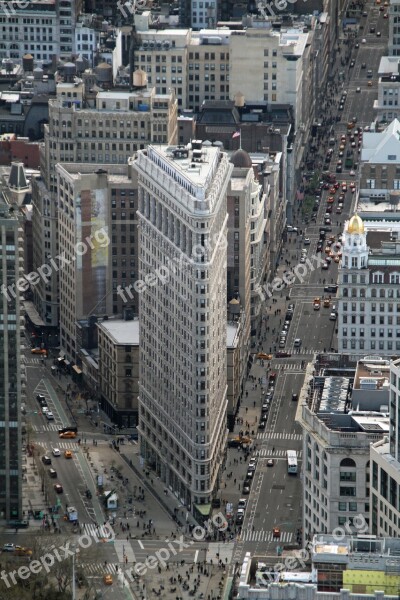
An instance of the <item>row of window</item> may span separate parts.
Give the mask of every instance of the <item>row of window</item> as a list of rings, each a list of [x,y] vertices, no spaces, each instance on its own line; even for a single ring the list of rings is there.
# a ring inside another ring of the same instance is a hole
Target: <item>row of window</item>
[[[396,342],[395,344],[391,341],[386,342],[382,341],[377,342],[373,340],[370,340],[366,347],[365,341],[362,339],[352,339],[348,341],[347,339],[341,339],[343,351],[348,349],[355,350],[357,349],[362,350],[386,350],[391,351],[395,349],[396,351],[400,351],[400,342]]]

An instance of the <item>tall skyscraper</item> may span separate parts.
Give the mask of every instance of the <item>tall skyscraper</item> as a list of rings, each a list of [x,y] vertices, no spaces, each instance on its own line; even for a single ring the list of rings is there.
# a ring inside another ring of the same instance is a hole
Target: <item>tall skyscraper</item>
[[[217,147],[202,147],[201,142],[194,142],[190,151],[184,147],[151,146],[139,152],[136,164],[138,172],[139,270],[141,289],[139,294],[140,348],[139,426],[142,456],[186,506],[197,515],[196,506],[210,503],[219,478],[227,436],[226,362],[227,254],[227,188],[232,169],[227,156]],[[205,513],[205,506],[198,513]]]
[[[16,284],[23,272],[23,257],[22,236],[19,230],[19,222],[16,214],[7,202],[0,188],[0,269],[2,290],[0,316],[0,520],[22,518],[21,412],[21,389],[20,306],[19,292],[16,288]]]

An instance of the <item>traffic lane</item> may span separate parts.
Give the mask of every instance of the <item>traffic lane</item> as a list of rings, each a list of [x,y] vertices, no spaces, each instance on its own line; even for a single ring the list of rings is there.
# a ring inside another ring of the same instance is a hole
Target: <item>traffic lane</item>
[[[305,333],[302,348],[304,352],[309,350],[320,351],[326,348],[330,348],[329,344],[332,336],[333,330],[332,321],[329,321],[330,312],[328,308],[321,308],[317,311],[314,311],[312,299],[311,301],[304,303],[303,313],[304,319],[302,325],[302,329]]]
[[[90,522],[92,521],[87,512],[82,499],[87,486],[85,481],[83,480],[75,458],[67,459],[64,456],[64,450],[61,450],[61,457],[54,457],[51,450],[47,450],[47,454],[51,457],[52,465],[43,465],[43,480],[51,501],[51,505],[55,505],[59,497],[63,508],[63,513],[65,512],[66,504],[73,506],[78,509],[78,519],[84,522]],[[58,483],[63,486],[63,493],[57,495],[54,489],[54,485]],[[50,478],[49,473],[50,467],[57,472],[57,478]],[[50,443],[52,448],[58,448],[56,439]],[[71,443],[71,448],[74,457],[74,448]]]
[[[301,481],[299,476],[288,475],[286,458],[274,458],[274,466],[270,467],[266,467],[266,459],[264,460],[262,485],[259,495],[254,519],[253,523],[254,531],[272,531],[273,527],[278,527],[283,531],[290,531],[294,534],[296,529],[300,526],[301,520],[301,515],[299,509],[299,500],[301,497]],[[264,541],[255,543],[256,548],[262,547],[263,551],[267,547],[275,547],[277,542],[268,542]],[[301,468],[301,461],[299,461],[299,473]],[[291,447],[287,449],[296,449]]]
[[[294,420],[297,408],[297,402],[292,399],[293,394],[299,395],[301,389],[304,381],[304,372],[294,373],[288,373],[284,372],[281,408],[277,419],[276,430],[280,432],[298,432],[299,425]],[[301,444],[300,442],[299,451],[301,448]]]

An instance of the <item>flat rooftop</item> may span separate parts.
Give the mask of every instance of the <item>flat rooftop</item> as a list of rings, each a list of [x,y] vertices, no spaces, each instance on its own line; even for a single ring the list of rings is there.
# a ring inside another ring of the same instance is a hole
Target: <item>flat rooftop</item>
[[[116,319],[114,320],[111,319],[98,323],[98,327],[106,332],[115,344],[120,345],[139,345],[139,320],[130,320]]]
[[[360,381],[365,384],[369,379],[376,380],[376,389],[379,390],[385,382],[389,383],[390,365],[389,361],[384,360],[375,362],[372,360],[364,360],[358,362],[353,385],[353,389],[360,389]]]
[[[160,167],[168,172],[171,169],[182,176],[196,186],[206,188],[206,194],[209,186],[217,169],[218,161],[221,155],[221,151],[219,147],[213,146],[202,146],[199,154],[195,156],[195,150],[191,150],[185,151],[183,147],[180,154],[178,146],[148,146],[147,155],[154,163],[158,164],[157,157],[162,158],[164,166]]]

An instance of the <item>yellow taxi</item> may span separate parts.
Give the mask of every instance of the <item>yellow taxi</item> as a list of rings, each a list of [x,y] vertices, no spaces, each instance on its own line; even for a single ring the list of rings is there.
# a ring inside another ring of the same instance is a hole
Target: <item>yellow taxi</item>
[[[323,305],[325,308],[329,308],[330,306],[330,300],[329,298],[325,298],[323,304]]]
[[[31,350],[31,354],[37,354],[45,356],[47,356],[47,351],[46,349],[36,348],[32,348]]]
[[[65,450],[64,455],[65,458],[68,459],[72,459],[73,456],[71,450]]]
[[[63,432],[59,434],[59,438],[62,439],[72,439],[76,438],[77,433],[70,431],[66,431],[68,432]]]
[[[110,574],[105,574],[103,577],[103,583],[106,585],[112,585],[113,581],[112,575]]]
[[[16,545],[18,546],[15,546],[15,554],[19,556],[28,556],[32,555],[32,551],[31,549],[20,546]]]
[[[267,354],[262,352],[257,354],[257,359],[266,360],[271,360],[273,358],[272,354]]]

